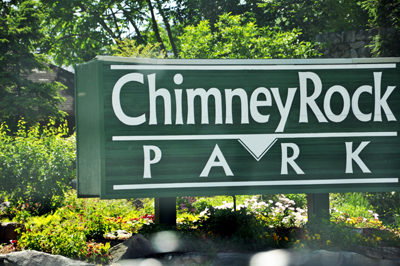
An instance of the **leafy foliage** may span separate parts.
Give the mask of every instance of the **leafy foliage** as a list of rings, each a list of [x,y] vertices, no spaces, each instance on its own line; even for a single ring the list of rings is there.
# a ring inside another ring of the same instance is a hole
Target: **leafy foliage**
[[[255,59],[278,58],[300,58],[317,57],[321,55],[315,48],[315,44],[308,42],[300,42],[298,36],[302,33],[296,29],[290,32],[279,32],[271,31],[265,28],[258,28],[254,22],[247,22],[244,16],[225,14],[219,17],[219,22],[215,24],[215,31],[212,32],[208,21],[202,21],[196,26],[189,26],[184,29],[184,34],[180,37],[181,45],[181,50],[180,57],[190,59],[201,58],[208,59],[212,58],[219,59]]]
[[[63,207],[59,208],[53,213],[41,216],[35,216],[29,217],[25,222],[27,231],[22,233],[18,240],[18,249],[32,249],[46,252],[57,255],[62,255],[76,259],[82,259],[93,262],[106,264],[109,260],[108,251],[110,247],[109,241],[104,244],[98,242],[104,242],[104,235],[115,230],[125,230],[129,232],[134,233],[145,224],[152,224],[152,216],[146,215],[145,211],[151,209],[152,201],[148,200],[145,203],[145,208],[140,210],[135,210],[129,201],[123,200],[77,199],[75,193],[71,191],[65,194],[66,196]]]
[[[277,1],[265,0],[259,6],[264,9],[264,14],[270,20],[268,25],[277,27],[282,30],[287,31],[295,28],[299,28],[306,34],[305,39],[311,39],[315,38],[316,34],[326,32],[333,32],[354,29],[363,28],[367,24],[368,16],[366,12],[362,8],[358,0],[327,0],[323,1],[315,0],[279,0]]]
[[[58,109],[58,105],[66,100],[59,95],[58,90],[66,87],[58,83],[34,83],[28,79],[28,76],[33,69],[43,70],[48,68],[45,64],[49,60],[43,55],[35,52],[39,47],[41,42],[45,37],[42,23],[45,17],[42,11],[42,7],[40,3],[34,0],[1,1],[0,5],[0,122],[6,121],[10,128],[14,131],[19,119],[24,118],[26,122],[30,125],[40,122],[47,121],[49,116],[56,118],[62,117],[66,114]]]
[[[352,217],[369,217],[371,212],[374,208],[370,204],[368,199],[361,193],[342,193],[337,195],[337,198],[339,198],[338,202],[335,202],[333,210],[338,210],[335,212],[331,212],[331,215],[335,217],[339,217],[343,215],[348,216],[345,218]]]
[[[379,32],[378,35],[374,36],[373,43],[374,50],[372,51],[375,56],[393,57],[400,56],[400,48],[398,44],[400,41],[400,2],[397,0],[363,0],[362,3],[364,9],[368,11],[369,15],[369,23],[372,28],[379,28]]]
[[[7,125],[3,123],[0,127],[0,192],[12,202],[14,206],[24,203],[31,207],[36,206],[36,211],[40,213],[56,209],[62,202],[64,193],[75,174],[75,137],[66,138],[68,132],[66,123],[54,128],[54,120],[44,128],[37,125],[30,128],[26,128],[26,121],[20,120],[18,126],[18,131],[13,135],[9,135],[8,129]]]
[[[114,45],[111,47],[112,53],[115,56],[129,57],[138,58],[165,58],[165,51],[159,49],[159,44],[153,45],[149,43],[147,45],[139,44],[134,40],[129,39],[125,39],[121,41],[117,41],[117,45]]]

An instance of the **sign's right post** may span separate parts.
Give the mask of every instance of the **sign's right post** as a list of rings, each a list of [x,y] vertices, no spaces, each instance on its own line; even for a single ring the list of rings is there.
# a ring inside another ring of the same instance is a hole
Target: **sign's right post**
[[[307,201],[308,221],[311,222],[317,222],[321,221],[325,218],[330,218],[329,215],[329,193],[314,193],[312,194],[307,194]]]

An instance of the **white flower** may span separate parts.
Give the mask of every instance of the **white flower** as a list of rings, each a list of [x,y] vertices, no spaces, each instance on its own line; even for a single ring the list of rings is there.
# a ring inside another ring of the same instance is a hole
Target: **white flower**
[[[271,200],[268,201],[272,204],[274,202]]]
[[[286,198],[279,198],[279,201],[281,201],[285,203],[289,203],[290,200]]]

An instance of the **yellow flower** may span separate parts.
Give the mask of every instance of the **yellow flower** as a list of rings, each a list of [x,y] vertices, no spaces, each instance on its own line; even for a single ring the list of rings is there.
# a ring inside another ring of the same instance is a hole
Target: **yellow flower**
[[[319,234],[315,234],[315,238],[316,237],[318,241],[319,239],[320,241],[321,237]]]
[[[301,240],[297,240],[294,244],[298,244],[300,241]]]
[[[289,241],[289,239],[287,237],[283,238],[287,241]]]
[[[331,245],[331,241],[329,240],[328,239],[326,243],[328,244],[326,245]]]

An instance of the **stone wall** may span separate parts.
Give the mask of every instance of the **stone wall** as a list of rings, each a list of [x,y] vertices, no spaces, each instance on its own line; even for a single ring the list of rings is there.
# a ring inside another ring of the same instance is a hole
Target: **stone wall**
[[[321,50],[323,54],[323,58],[366,58],[371,57],[371,52],[372,48],[368,46],[371,42],[374,36],[378,34],[378,29],[362,30],[355,30],[339,32],[331,33],[325,33],[317,35],[316,38],[317,41],[323,44],[323,48]],[[384,35],[388,35],[392,33],[394,29],[379,29],[379,33]]]

